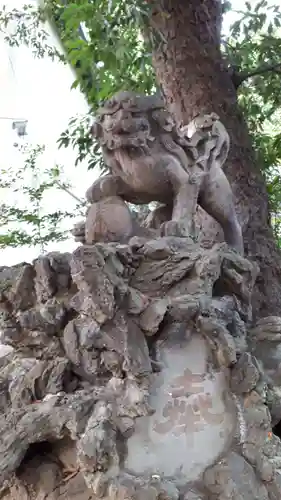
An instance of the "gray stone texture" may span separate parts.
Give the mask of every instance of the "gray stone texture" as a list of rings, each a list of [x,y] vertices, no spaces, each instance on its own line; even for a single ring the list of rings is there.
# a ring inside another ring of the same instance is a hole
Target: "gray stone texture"
[[[281,498],[281,446],[279,438],[272,433],[272,426],[281,420],[280,390],[281,336],[281,318],[265,318],[256,325],[251,325],[251,296],[258,268],[222,243],[206,251],[187,238],[163,237],[150,240],[134,238],[128,244],[104,243],[80,246],[72,255],[55,253],[37,259],[34,263],[0,269],[0,326],[1,334],[0,357],[0,492],[4,500],[47,499],[89,500],[94,498],[159,500],[183,498],[187,500],[276,500]]]

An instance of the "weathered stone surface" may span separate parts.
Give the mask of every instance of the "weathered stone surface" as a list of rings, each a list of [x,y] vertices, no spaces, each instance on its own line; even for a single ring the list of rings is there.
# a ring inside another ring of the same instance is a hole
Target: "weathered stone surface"
[[[216,498],[235,500],[268,500],[269,498],[266,488],[261,481],[257,479],[253,468],[238,454],[232,452],[215,466],[207,471],[204,476],[204,482],[208,492]]]
[[[17,316],[19,323],[23,329],[30,330],[40,330],[44,331],[49,335],[54,335],[57,333],[59,333],[64,323],[67,312],[63,304],[55,299],[50,299],[43,304],[40,304],[36,307],[19,313]]]
[[[168,301],[165,299],[156,300],[151,302],[151,303],[140,316],[140,325],[142,329],[146,334],[146,335],[151,336],[155,334],[159,331],[159,327],[162,322],[163,321],[168,308]]]
[[[280,385],[281,381],[281,321],[279,317],[270,317],[268,318],[264,318],[258,322],[255,328],[251,329],[249,333],[249,343],[253,352],[262,364],[266,374],[273,384]]]
[[[235,211],[231,189],[222,167],[227,157],[229,148],[229,136],[224,126],[215,113],[195,117],[190,124],[178,128],[165,108],[164,103],[159,96],[148,96],[122,91],[111,97],[99,111],[92,129],[93,136],[100,143],[105,161],[110,173],[97,179],[86,192],[86,198],[89,203],[96,205],[109,197],[121,197],[124,201],[142,204],[157,201],[165,206],[157,207],[150,221],[151,226],[157,227],[157,218],[160,226],[160,234],[167,236],[196,236],[194,220],[197,203],[201,204],[204,209],[222,225],[226,242],[239,252],[243,253],[243,242],[241,229]],[[117,228],[121,226],[127,234],[132,227],[130,218],[123,208],[124,224],[116,223]],[[110,215],[103,226],[112,226]],[[99,211],[94,220],[98,223],[100,218],[104,219]],[[105,229],[105,241],[109,240]],[[112,220],[115,221],[115,215],[111,214]],[[124,235],[121,230],[121,240]]]
[[[34,280],[35,274],[33,266],[26,264],[21,268],[18,276],[10,291],[7,296],[9,301],[13,303],[13,307],[17,310],[26,310],[34,304],[36,300],[34,286]]]
[[[69,261],[71,256],[70,254],[61,254],[56,251],[45,256],[40,257],[34,261],[34,269],[36,274],[35,285],[35,289],[38,302],[45,302],[57,293],[62,293],[67,291],[71,282]]]
[[[266,317],[258,321],[255,327],[250,329],[248,339],[249,348],[258,361],[260,369],[265,374],[265,378],[268,384],[267,399],[267,403],[271,413],[273,424],[276,425],[281,419],[281,341],[281,319],[278,317]]]
[[[56,280],[57,290],[60,294],[64,291],[68,290],[68,289],[71,284],[70,264],[71,254],[69,253],[52,252],[47,255],[49,260],[51,269],[53,270],[56,276]]]
[[[239,358],[236,364],[232,369],[231,386],[232,389],[235,393],[240,394],[248,393],[256,387],[261,374],[257,366],[256,362],[249,353],[243,353]]]
[[[6,500],[30,500],[57,499],[90,500],[98,497],[110,500],[162,500],[166,499],[205,500],[275,500],[280,498],[281,446],[279,438],[272,434],[270,408],[275,424],[281,420],[279,365],[280,322],[278,318],[268,318],[250,329],[251,313],[250,299],[257,268],[222,243],[211,250],[204,250],[188,238],[165,237],[154,239],[135,238],[128,244],[103,243],[79,247],[72,255],[53,253],[37,259],[34,264],[0,269],[0,327],[1,331],[0,360],[0,494]],[[268,342],[268,349],[264,353],[263,342]]]
[[[64,399],[59,396],[53,396],[47,400],[15,410],[8,415],[1,416],[1,424],[2,434],[0,442],[1,462],[1,473],[0,475],[1,483],[13,472],[20,463],[30,444],[47,440],[55,440],[60,439],[69,433],[75,438],[76,434],[83,429],[83,418],[85,421],[85,414],[94,403],[93,395],[87,394],[83,397],[82,393],[78,401],[70,397]]]
[[[24,269],[30,265],[26,263],[21,263],[12,267],[2,266],[0,268],[0,278],[1,286],[0,288],[1,294],[7,295],[12,288],[13,286],[15,289],[17,283],[20,278],[22,274]]]
[[[114,242],[127,243],[132,236],[136,235],[150,238],[153,237],[153,231],[140,226],[129,209],[127,204],[119,196],[110,196],[90,205],[87,212],[84,230],[84,235],[81,224],[72,231],[76,238],[76,240],[89,245],[99,242]]]
[[[0,339],[3,343],[11,345],[11,346],[16,345],[22,340],[22,330],[19,322],[16,317],[0,306],[0,329],[1,327],[0,334]]]
[[[80,294],[81,300],[80,310],[84,313],[93,317],[99,324],[103,324],[109,319],[113,318],[116,308],[114,295],[115,289],[119,286],[125,288],[123,284],[122,275],[123,266],[120,261],[120,268],[116,269],[113,262],[114,256],[110,254],[106,255],[102,254],[102,247],[92,246],[84,246],[78,248],[74,253],[71,263],[71,267],[73,279],[77,286]]]
[[[44,302],[48,299],[54,296],[56,290],[55,277],[55,273],[52,269],[49,261],[47,257],[39,257],[34,263],[34,267],[36,274],[36,286],[35,284],[36,295],[39,302]]]
[[[226,400],[232,401],[230,395],[226,395],[227,388],[225,375],[219,371],[210,378],[207,374],[207,354],[208,348],[203,338],[194,331],[191,338],[187,337],[185,329],[180,327],[177,332],[172,331],[170,335],[166,330],[163,340],[159,339],[158,353],[163,364],[162,372],[155,374],[150,389],[150,405],[157,410],[152,416],[139,418],[136,422],[135,433],[128,440],[128,455],[126,461],[126,468],[137,475],[153,475],[156,471],[162,477],[174,477],[178,484],[183,485],[188,482],[198,480],[202,472],[222,454],[232,440],[235,422],[231,403],[229,408]]]
[[[197,319],[197,324],[199,329],[206,338],[216,358],[218,365],[228,367],[232,365],[236,362],[236,348],[234,340],[227,328],[219,321],[213,317],[206,317],[199,315]]]

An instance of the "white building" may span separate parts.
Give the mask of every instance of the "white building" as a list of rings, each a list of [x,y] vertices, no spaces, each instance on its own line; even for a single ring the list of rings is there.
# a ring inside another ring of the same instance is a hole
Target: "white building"
[[[93,173],[87,171],[87,165],[75,167],[75,152],[70,148],[58,150],[56,142],[62,131],[66,129],[69,119],[73,116],[86,113],[89,108],[81,92],[71,87],[75,77],[70,67],[58,62],[54,62],[47,57],[43,59],[34,59],[31,50],[26,47],[12,48],[4,40],[4,35],[0,32],[0,55],[1,67],[0,90],[0,134],[1,138],[0,161],[0,169],[10,168],[15,169],[22,163],[22,156],[14,144],[21,141],[28,141],[28,143],[46,145],[46,151],[43,158],[45,167],[53,166],[57,163],[63,165],[68,179],[75,188],[75,194],[82,199],[87,188],[93,180]],[[39,248],[29,248],[11,249],[0,250],[0,265],[10,265],[25,260],[30,261],[39,254]],[[27,120],[26,137],[20,139],[12,125],[17,120]],[[67,204],[69,211],[75,202],[66,194],[60,193],[60,199],[56,201],[58,208]],[[68,241],[57,245],[52,244],[49,249],[70,250],[76,246],[71,237]],[[19,9],[25,2],[21,0],[1,0],[0,4],[7,4],[9,9],[15,7]],[[51,32],[49,44],[59,46],[56,39]],[[55,200],[49,200],[52,205]]]

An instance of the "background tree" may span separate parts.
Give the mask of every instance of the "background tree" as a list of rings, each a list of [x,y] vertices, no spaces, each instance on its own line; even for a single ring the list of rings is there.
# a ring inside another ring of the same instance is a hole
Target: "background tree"
[[[280,313],[281,303],[280,255],[270,224],[275,217],[271,216],[270,209],[277,214],[280,203],[278,165],[280,158],[280,135],[273,130],[268,131],[268,121],[273,119],[280,106],[280,72],[281,68],[280,11],[278,5],[274,6],[265,0],[245,3],[245,12],[240,12],[240,19],[233,24],[227,39],[222,34],[222,15],[231,8],[229,2],[188,0],[134,1],[117,0],[88,2],[88,0],[70,1],[48,0],[37,13],[27,8],[22,11],[2,12],[2,25],[17,17],[17,31],[12,43],[27,43],[32,45],[40,56],[51,51],[46,39],[38,34],[38,27],[41,20],[47,17],[51,20],[62,42],[64,55],[50,53],[67,61],[76,69],[77,80],[73,85],[79,85],[87,97],[90,107],[90,113],[94,113],[100,102],[114,92],[123,88],[147,92],[155,91],[158,82],[169,108],[179,122],[187,122],[198,113],[216,111],[230,132],[232,147],[226,167],[226,172],[234,191],[238,215],[243,228],[246,253],[259,262],[261,270],[254,298],[254,308],[257,315]],[[72,124],[72,128],[65,132],[59,141],[67,147],[70,143],[79,145],[79,159],[86,156],[92,143],[87,133]],[[203,226],[206,239],[211,243],[217,236],[217,229],[207,216],[203,217]],[[100,157],[90,157],[90,166],[95,166]],[[33,38],[27,24],[32,25],[35,34]],[[267,179],[271,208],[269,204],[265,180]]]

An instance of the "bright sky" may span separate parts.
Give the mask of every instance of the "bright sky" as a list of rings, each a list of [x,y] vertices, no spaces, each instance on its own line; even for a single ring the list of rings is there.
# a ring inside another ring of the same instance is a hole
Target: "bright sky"
[[[77,114],[83,114],[87,112],[87,105],[81,92],[77,90],[70,89],[74,76],[70,68],[58,62],[52,62],[50,58],[35,59],[27,47],[11,48],[4,42],[2,34],[0,42],[1,79],[0,84],[0,132],[1,136],[0,167],[17,169],[17,165],[22,165],[22,154],[12,145],[20,141],[12,127],[12,121],[4,118],[24,119],[28,120],[27,130],[28,134],[26,140],[33,144],[45,144],[46,152],[42,158],[45,168],[52,167],[56,163],[63,165],[67,177],[73,186],[78,197],[83,198],[86,190],[93,181],[93,174],[87,171],[86,165],[74,167],[75,154],[71,148],[58,150],[56,142],[61,133],[67,126],[69,118]],[[39,248],[27,248],[13,249],[9,248],[0,251],[0,265],[11,265],[23,260],[30,261],[39,254]],[[75,203],[67,194],[61,193],[56,203],[56,208],[70,209]],[[68,242],[50,245],[49,250],[72,250],[76,245],[71,238]],[[28,3],[21,0],[1,0],[0,4],[8,3],[8,8],[20,8],[21,4]],[[58,45],[56,39],[52,36],[49,45]],[[51,205],[53,200],[49,200]]]
[[[9,167],[15,169],[21,164],[22,158],[20,154],[12,144],[19,142],[15,132],[12,128],[12,120],[6,120],[5,117],[14,119],[21,118],[28,120],[27,141],[33,144],[45,144],[46,148],[44,159],[46,167],[59,163],[63,165],[68,178],[75,188],[75,194],[82,198],[87,188],[93,181],[93,174],[87,171],[86,165],[74,167],[75,154],[70,148],[58,150],[56,142],[62,131],[66,128],[69,118],[77,114],[83,115],[87,110],[87,105],[80,91],[70,89],[74,76],[70,68],[47,58],[41,59],[34,59],[30,50],[24,47],[12,48],[5,43],[0,32],[0,54],[1,68],[0,91],[0,128],[1,140],[0,163],[1,168]],[[39,248],[4,249],[0,251],[0,265],[12,265],[19,262],[33,260],[39,253]],[[76,245],[71,238],[67,242],[51,245],[49,250],[72,251]],[[0,0],[0,9],[6,3],[9,9],[14,7],[19,8],[22,4],[36,2],[36,0]],[[56,201],[57,208],[67,205],[67,209],[71,210],[73,203],[72,199],[62,193]],[[234,19],[232,14],[228,14],[225,20],[225,31]],[[236,10],[244,7],[244,0],[234,0]],[[50,44],[58,44],[53,35]]]

